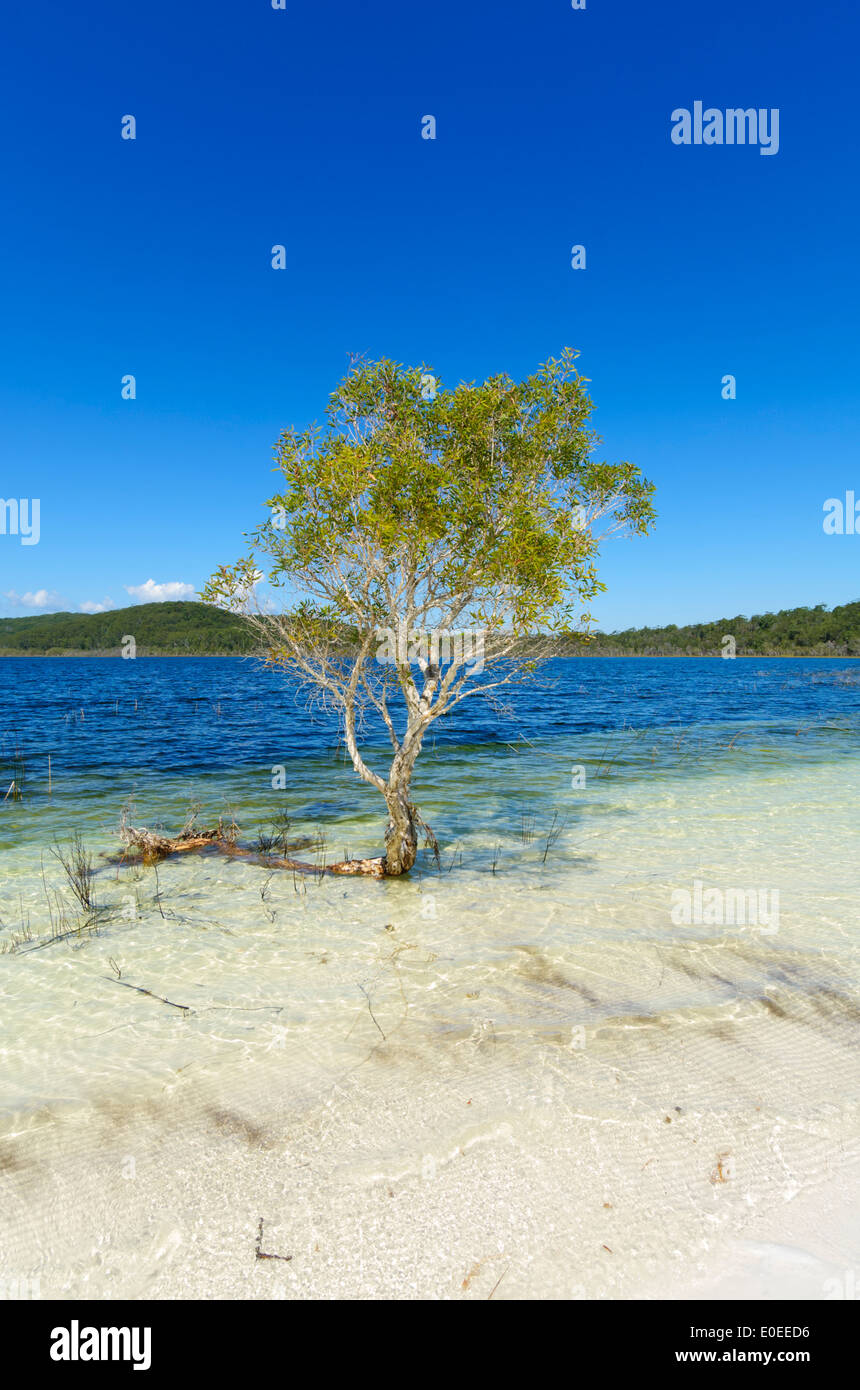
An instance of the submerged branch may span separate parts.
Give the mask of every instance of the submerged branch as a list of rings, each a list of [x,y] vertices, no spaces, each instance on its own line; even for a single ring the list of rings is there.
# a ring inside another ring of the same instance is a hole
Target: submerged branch
[[[196,810],[190,814],[178,836],[167,837],[142,827],[129,826],[125,810],[120,821],[119,833],[122,843],[141,852],[144,864],[152,864],[169,855],[214,845],[221,847],[234,846],[238,828],[233,820],[226,828],[220,818],[216,827],[206,830],[195,829]]]
[[[187,1015],[194,1014],[195,1011],[188,1006],[178,1004],[143,987],[136,986],[114,977],[102,977],[114,983],[135,991],[164,1003],[169,1006],[180,1010]]]
[[[231,857],[247,858],[253,863],[291,870],[320,877],[326,874],[349,875],[385,876],[385,856],[361,859],[347,859],[327,865],[315,864],[285,856],[277,857],[238,845],[236,841],[237,828],[234,822],[225,828],[220,820],[217,826],[206,830],[194,830],[189,824],[175,837],[158,834],[143,827],[130,827],[123,816],[119,832],[122,841],[128,848],[140,851],[144,864],[156,865],[165,858],[172,855],[200,849],[211,849]]]

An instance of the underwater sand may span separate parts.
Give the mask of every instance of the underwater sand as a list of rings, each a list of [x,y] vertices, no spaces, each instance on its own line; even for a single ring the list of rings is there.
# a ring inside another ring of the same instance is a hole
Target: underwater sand
[[[407,882],[303,877],[208,853],[171,859],[154,870],[114,863],[118,814],[132,778],[69,774],[54,805],[21,802],[2,823],[4,868],[0,968],[0,1230],[5,1280],[37,1280],[42,1298],[483,1298],[836,1297],[858,1265],[858,1020],[856,828],[860,806],[856,728],[829,718],[800,738],[783,727],[702,725],[679,743],[676,730],[620,731],[607,754],[605,733],[430,750],[418,799],[443,844],[441,872],[427,856]],[[329,827],[330,857],[374,849],[380,826],[374,799],[355,792],[347,768],[332,764],[323,783],[318,753],[289,762],[296,836]],[[193,793],[216,819],[225,793],[243,828],[263,822],[267,799],[248,772],[199,769],[136,782],[137,821],[173,825]],[[74,808],[96,862],[100,929],[50,944],[46,888],[62,890],[59,867],[46,850]],[[695,884],[779,893],[779,927],[672,921],[673,893]],[[571,786],[572,765],[587,767],[586,787]]]

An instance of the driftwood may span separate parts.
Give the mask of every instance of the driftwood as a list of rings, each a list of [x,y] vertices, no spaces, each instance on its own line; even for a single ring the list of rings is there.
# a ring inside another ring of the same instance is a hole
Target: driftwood
[[[328,867],[328,872],[335,874],[363,874],[381,878],[386,876],[384,856],[366,859],[339,861]]]
[[[200,849],[209,848],[232,857],[242,857],[266,866],[289,869],[318,876],[324,874],[366,875],[380,878],[385,876],[384,857],[338,861],[329,865],[321,865],[260,852],[238,845],[236,841],[237,828],[234,822],[225,828],[220,819],[217,826],[207,830],[195,829],[192,818],[175,838],[161,835],[142,827],[131,827],[123,815],[119,832],[122,844],[141,853],[144,864],[154,864],[171,855]]]
[[[169,855],[210,846],[232,843],[224,831],[220,820],[217,827],[204,831],[196,831],[187,826],[177,837],[166,837],[144,828],[136,828],[128,825],[124,817],[120,827],[120,838],[127,847],[140,850],[145,864],[154,863]]]

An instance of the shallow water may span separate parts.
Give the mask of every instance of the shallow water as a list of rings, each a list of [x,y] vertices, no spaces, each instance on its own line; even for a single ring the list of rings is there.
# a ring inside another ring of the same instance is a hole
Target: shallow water
[[[325,832],[326,848],[301,851],[313,860],[379,851],[382,799],[360,786],[338,750],[334,725],[310,720],[284,681],[241,661],[0,661],[0,779],[7,787],[16,737],[24,764],[23,798],[0,807],[0,1011],[3,1130],[20,1144],[66,1124],[66,1152],[81,1155],[139,1107],[180,1092],[186,1099],[187,1143],[202,1161],[215,1133],[264,1135],[275,1110],[309,1146],[309,1160],[353,1185],[418,1181],[476,1143],[493,1153],[543,1132],[548,1115],[588,1124],[597,1172],[613,1171],[605,1137],[624,1125],[623,1172],[638,1170],[630,1125],[688,1125],[685,1158],[665,1156],[681,1201],[701,1142],[701,1181],[708,1200],[746,1162],[747,1194],[779,1190],[784,1201],[823,1178],[834,1153],[856,1145],[857,927],[856,827],[860,805],[860,663],[815,661],[557,661],[542,689],[517,691],[509,721],[474,712],[427,744],[413,790],[442,847],[438,867],[428,852],[408,880],[380,882],[298,874],[208,852],[172,858],[154,870],[117,862],[119,816],[175,834],[193,802],[203,823],[234,815],[244,843],[285,809],[294,846]],[[80,931],[51,846],[79,829],[95,860],[96,928]],[[727,921],[729,891],[754,890],[758,920]],[[679,921],[679,894],[711,890],[710,913]],[[271,789],[275,766],[286,767],[286,791]],[[445,1109],[460,1092],[470,1115]]]

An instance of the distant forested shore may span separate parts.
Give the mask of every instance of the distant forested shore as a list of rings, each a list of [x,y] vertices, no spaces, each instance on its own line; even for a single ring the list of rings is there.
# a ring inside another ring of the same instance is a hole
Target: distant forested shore
[[[242,655],[253,651],[257,644],[244,619],[205,603],[192,601],[168,601],[136,605],[95,614],[73,613],[56,613],[16,618],[0,618],[0,655],[14,656],[121,655],[124,639],[133,636],[137,655],[202,656]]]
[[[860,600],[829,609],[824,605],[789,609],[747,617],[739,615],[711,622],[679,626],[671,624],[664,627],[631,629],[609,634],[598,633],[582,654],[604,656],[714,656],[722,654],[726,637],[734,638],[736,656],[860,656]]]
[[[241,656],[253,653],[258,641],[243,618],[202,602],[180,601],[136,605],[99,614],[59,613],[0,619],[0,656],[120,656],[125,639],[133,637],[137,656]],[[737,657],[797,656],[860,657],[860,605],[860,601],[828,609],[825,604],[745,617],[735,616],[708,623],[633,629],[610,633],[595,632],[587,644],[567,636],[541,640],[545,654],[586,658],[596,656],[664,657],[720,656],[726,648],[726,639],[732,639]]]

